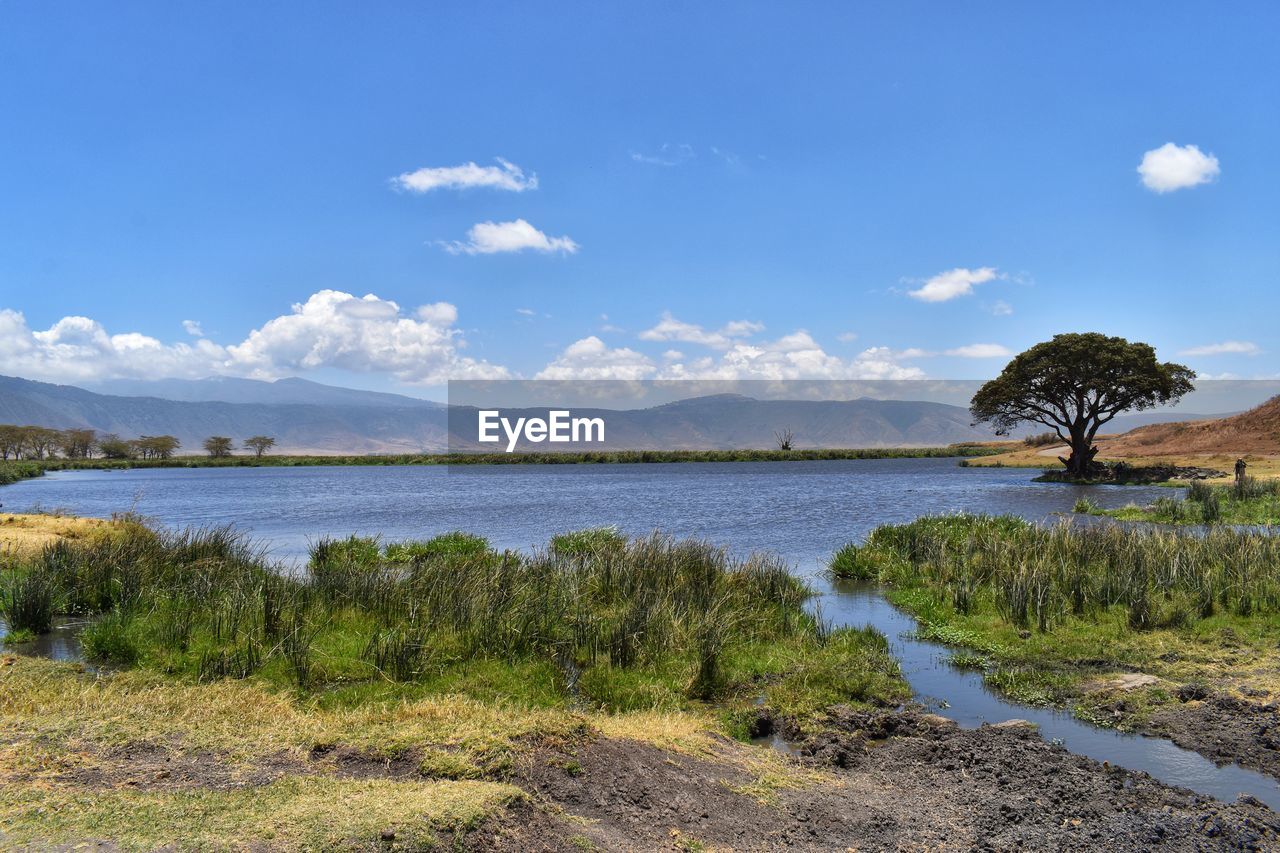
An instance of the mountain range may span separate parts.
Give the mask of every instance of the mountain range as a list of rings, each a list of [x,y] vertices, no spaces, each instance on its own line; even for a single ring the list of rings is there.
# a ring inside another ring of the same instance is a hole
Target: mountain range
[[[441,452],[450,449],[498,449],[476,441],[476,410],[394,394],[341,388],[299,379],[264,381],[240,379],[111,381],[89,389],[0,376],[0,422],[61,428],[87,427],[125,437],[170,434],[182,441],[182,452],[197,452],[206,436],[225,435],[239,441],[259,433],[276,437],[278,453],[352,454]],[[573,408],[574,417],[603,417],[607,423],[606,442],[590,449],[688,449],[767,448],[775,445],[775,433],[792,430],[796,447],[858,448],[933,446],[994,439],[990,428],[974,425],[966,408],[939,402],[868,399],[811,401],[763,400],[736,394],[717,394],[642,408],[621,410]],[[1113,432],[1170,420],[1195,420],[1210,416],[1150,412],[1121,417],[1114,422]],[[546,417],[546,409],[503,409],[504,418]],[[521,444],[521,449],[580,449],[572,445]]]

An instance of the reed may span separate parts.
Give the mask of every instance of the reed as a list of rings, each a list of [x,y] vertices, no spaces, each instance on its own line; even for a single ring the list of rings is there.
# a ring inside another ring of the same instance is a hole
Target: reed
[[[57,543],[9,570],[27,588],[44,590],[44,609],[104,615],[87,636],[86,651],[119,664],[149,665],[204,681],[258,676],[299,691],[352,691],[359,684],[452,685],[483,679],[517,682],[552,675],[561,695],[600,705],[671,703],[730,695],[812,652],[840,657],[823,671],[862,666],[848,656],[863,642],[830,643],[834,632],[803,607],[811,593],[780,560],[763,554],[737,559],[705,542],[652,535],[629,538],[610,528],[568,532],[533,552],[497,551],[483,538],[457,531],[423,541],[386,544],[370,538],[323,539],[313,544],[305,567],[273,566],[255,544],[226,526],[165,532],[131,520],[100,540]],[[882,667],[879,654],[866,645],[874,669]],[[542,689],[531,682],[521,687],[533,694]],[[47,630],[48,620],[37,620],[35,630]]]
[[[853,556],[846,553],[843,561],[878,566],[877,579],[890,585],[931,587],[949,600],[957,613],[967,613],[976,598],[988,597],[1006,623],[1045,632],[1067,614],[1084,618],[1114,607],[1124,607],[1130,627],[1137,630],[1184,625],[1220,612],[1241,616],[1280,612],[1280,537],[1218,526],[1200,535],[1171,530],[1117,526],[1085,526],[1062,523],[1042,528],[1010,517],[960,516],[925,517],[909,524],[877,528]]]

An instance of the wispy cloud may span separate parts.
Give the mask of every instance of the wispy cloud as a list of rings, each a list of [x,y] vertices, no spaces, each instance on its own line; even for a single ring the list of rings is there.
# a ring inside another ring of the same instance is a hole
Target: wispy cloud
[[[192,320],[183,320],[182,323],[183,329],[190,335],[194,337],[203,337],[204,333],[200,322]]]
[[[990,306],[988,310],[994,316],[1002,317],[1003,316],[1011,316],[1014,312],[1013,306],[1002,300],[998,300]]]
[[[843,343],[850,343],[856,341],[858,338],[857,332],[847,331],[837,335],[837,340]]]
[[[1239,355],[1254,356],[1261,354],[1262,350],[1257,344],[1247,341],[1224,341],[1224,342],[1202,345],[1183,350],[1180,354],[1186,356],[1211,356],[1235,354]]]
[[[546,253],[560,252],[571,255],[579,250],[579,245],[568,236],[552,237],[539,230],[522,218],[513,221],[476,223],[468,232],[466,241],[441,242],[442,246],[450,253],[475,255],[518,252],[528,250]]]
[[[440,189],[450,189],[489,188],[507,191],[521,192],[538,188],[537,175],[532,173],[526,175],[520,167],[502,158],[496,158],[497,166],[481,166],[472,161],[452,167],[427,167],[404,173],[390,180],[394,188],[416,193],[425,193]]]
[[[940,273],[926,280],[919,288],[909,291],[908,295],[915,299],[929,303],[943,302],[971,294],[975,285],[987,282],[999,277],[996,269],[992,267],[984,267],[976,269],[956,268]]]
[[[631,159],[638,163],[668,167],[678,166],[695,158],[696,153],[691,145],[665,143],[652,153],[631,151]]]
[[[1195,145],[1178,146],[1171,142],[1145,152],[1137,170],[1145,187],[1157,193],[1165,193],[1192,187],[1212,181],[1220,174],[1219,161],[1214,155],[1204,153]]]
[[[1013,351],[1003,345],[988,343],[977,343],[944,350],[943,355],[954,357],[975,359],[998,358],[1008,358],[1014,355]]]

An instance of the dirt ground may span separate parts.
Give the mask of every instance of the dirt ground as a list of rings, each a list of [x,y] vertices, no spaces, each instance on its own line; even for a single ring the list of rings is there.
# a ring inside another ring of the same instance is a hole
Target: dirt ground
[[[544,756],[528,768],[521,784],[552,813],[562,811],[577,833],[565,837],[565,824],[531,823],[520,832],[487,839],[515,849],[556,850],[572,837],[608,850],[695,849],[774,850],[1050,849],[1054,850],[1139,849],[1280,849],[1280,816],[1253,800],[1226,804],[1164,786],[1147,776],[1105,766],[1047,743],[1033,730],[1018,724],[962,730],[938,718],[911,713],[878,714],[834,712],[824,733],[807,741],[800,759],[830,772],[829,780],[758,799],[742,787],[749,782],[714,761],[672,755],[635,742],[596,741],[570,753]]]
[[[869,713],[836,708],[788,761],[798,772],[760,776],[760,747],[717,738],[710,749],[697,755],[668,751],[640,741],[593,736],[535,744],[512,766],[495,772],[528,794],[477,826],[437,836],[437,849],[528,851],[773,850],[1280,850],[1280,815],[1247,796],[1228,804],[1163,785],[1145,775],[1101,764],[1044,741],[1035,730],[1018,721],[966,731],[941,718],[911,711]],[[285,776],[315,775],[408,782],[422,778],[422,756],[410,751],[391,759],[363,755],[341,746],[318,747],[306,756],[282,754],[248,769],[212,752],[183,752],[179,743],[133,745],[105,752],[89,767],[56,780],[86,792],[110,789],[151,790],[253,788],[271,784]],[[356,847],[396,848],[396,832],[391,827],[377,839],[352,839]]]

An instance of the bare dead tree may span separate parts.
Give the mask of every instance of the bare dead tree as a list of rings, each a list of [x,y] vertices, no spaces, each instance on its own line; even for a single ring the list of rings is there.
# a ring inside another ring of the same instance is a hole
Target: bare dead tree
[[[793,449],[795,433],[791,428],[785,428],[784,429],[775,431],[774,436],[777,448],[782,451],[789,451]]]

